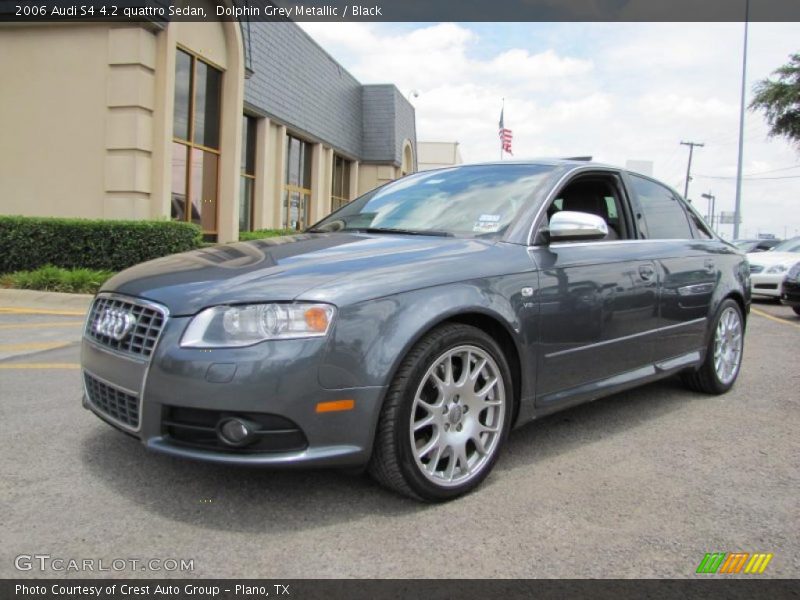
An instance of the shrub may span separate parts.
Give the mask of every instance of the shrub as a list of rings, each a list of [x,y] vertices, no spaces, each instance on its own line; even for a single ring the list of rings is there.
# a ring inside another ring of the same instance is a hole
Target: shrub
[[[273,237],[277,237],[287,235],[293,235],[299,233],[297,230],[291,229],[260,229],[262,230],[248,231],[242,231],[239,235],[239,240],[242,241],[254,240]]]
[[[196,248],[200,245],[202,238],[200,228],[190,223],[166,221],[124,221],[0,216],[0,273],[19,271],[33,271],[47,264],[68,269],[83,268],[98,270],[119,271],[135,264],[163,256]]]
[[[0,285],[13,288],[78,293],[96,293],[105,281],[115,274],[111,271],[84,269],[65,269],[48,265],[32,271],[20,271],[0,276]]]

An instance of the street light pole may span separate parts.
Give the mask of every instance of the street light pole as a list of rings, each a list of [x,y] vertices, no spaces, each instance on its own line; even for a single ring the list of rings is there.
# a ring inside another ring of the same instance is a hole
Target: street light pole
[[[708,208],[708,221],[711,227],[711,229],[715,231],[714,225],[715,215],[715,195],[710,192],[701,194],[701,197],[706,199],[709,201]]]
[[[681,141],[679,144],[689,146],[690,149],[688,162],[684,194],[684,198],[689,202],[688,193],[689,184],[691,177],[691,167],[693,154],[693,150],[695,146],[700,147],[704,147],[704,143],[688,142]]]
[[[743,139],[744,123],[746,80],[747,51],[748,37],[749,0],[746,0],[745,9],[745,20],[741,87],[739,126],[738,155],[736,185],[733,233],[733,238],[738,240],[739,226],[741,218],[741,198],[743,155]]]

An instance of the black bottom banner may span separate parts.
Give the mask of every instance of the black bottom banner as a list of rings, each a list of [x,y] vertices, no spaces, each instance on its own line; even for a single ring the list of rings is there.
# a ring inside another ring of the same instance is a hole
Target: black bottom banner
[[[87,599],[110,600],[252,600],[263,599],[322,600],[422,599],[429,600],[485,598],[555,600],[584,598],[613,599],[703,598],[752,599],[768,598],[772,600],[800,599],[800,580],[715,579],[659,580],[443,580],[417,579],[365,580],[234,580],[230,579],[184,580],[45,579],[35,580],[7,580],[0,580],[0,599],[5,600],[83,600]]]

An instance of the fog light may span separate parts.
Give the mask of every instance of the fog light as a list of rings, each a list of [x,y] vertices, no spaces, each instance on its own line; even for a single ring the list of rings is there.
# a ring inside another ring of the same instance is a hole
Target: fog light
[[[224,443],[234,446],[241,446],[250,442],[253,435],[254,430],[248,422],[238,418],[229,418],[219,423],[217,428],[218,436]]]

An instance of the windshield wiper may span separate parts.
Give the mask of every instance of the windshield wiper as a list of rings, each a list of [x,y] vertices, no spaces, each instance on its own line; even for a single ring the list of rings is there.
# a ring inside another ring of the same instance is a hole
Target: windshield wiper
[[[366,228],[362,228],[346,229],[346,231],[359,231],[367,233],[374,233],[381,234],[385,233],[390,234],[402,234],[427,236],[454,237],[454,234],[444,231],[428,229],[424,230],[419,230],[399,228],[375,228],[370,227]]]
[[[313,228],[305,230],[308,233],[332,233],[347,232],[387,234],[401,234],[427,236],[455,237],[453,233],[437,230],[419,230],[399,228],[384,228],[362,227],[352,227],[332,230],[328,230],[320,228]]]

